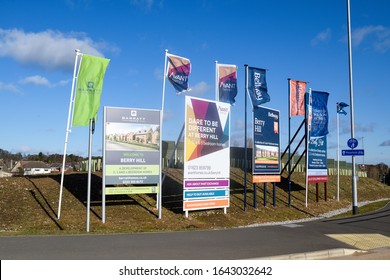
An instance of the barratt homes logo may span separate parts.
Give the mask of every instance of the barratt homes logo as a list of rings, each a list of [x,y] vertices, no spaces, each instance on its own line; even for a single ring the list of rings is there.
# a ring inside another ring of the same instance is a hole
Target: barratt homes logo
[[[142,123],[146,121],[146,117],[138,116],[138,114],[137,110],[130,110],[130,113],[127,113],[127,115],[121,117],[122,121],[134,122],[135,123],[140,122]]]
[[[81,87],[83,86],[78,87],[78,91],[81,93],[86,94],[95,94],[96,90],[94,86],[94,82],[93,81],[89,81],[86,83],[86,87]]]

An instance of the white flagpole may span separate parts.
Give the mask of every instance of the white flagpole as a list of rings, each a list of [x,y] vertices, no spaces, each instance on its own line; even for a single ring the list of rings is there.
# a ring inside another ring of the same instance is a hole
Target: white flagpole
[[[88,153],[89,157],[88,168],[88,178],[87,197],[87,213],[86,217],[87,221],[87,232],[89,232],[90,224],[90,207],[91,187],[91,177],[92,153],[92,136],[94,132],[94,127],[95,123],[93,118],[90,119],[89,132],[89,142]]]
[[[159,219],[162,219],[162,177],[161,179],[162,173],[162,147],[163,127],[164,106],[165,101],[165,97],[166,79],[167,63],[167,59],[168,49],[165,50],[164,69],[163,83],[162,96],[162,104],[160,118],[160,166],[159,187],[159,192],[157,196],[157,203]]]
[[[215,100],[218,101],[219,101],[218,85],[218,62],[216,59],[215,64],[215,70],[216,70],[215,74],[216,72],[215,77]]]
[[[354,132],[355,134],[354,123],[354,104],[353,83],[352,50],[351,27],[350,3],[350,0],[347,0],[347,13],[348,35],[348,51],[349,73],[349,80],[350,102],[350,113],[351,135],[351,139],[355,139]],[[358,206],[357,185],[355,165],[355,156],[352,156],[352,209],[353,215],[358,214]]]
[[[59,202],[58,210],[58,214],[57,218],[60,219],[61,210],[61,206],[63,189],[64,176],[66,157],[67,146],[69,134],[70,131],[71,133],[71,116],[73,111],[72,111],[74,100],[74,96],[75,80],[77,79],[76,72],[77,74],[78,59],[81,54],[80,50],[77,49],[75,50],[76,54],[74,68],[74,72],[73,77],[72,84],[68,114],[67,126],[65,139],[64,150],[61,179],[60,187]]]
[[[340,143],[339,145],[340,140],[339,133],[339,117],[338,106],[338,102],[337,104],[336,116],[337,118],[337,201],[339,201],[339,195],[340,189],[339,184],[340,184],[339,167],[339,149]]]
[[[305,202],[306,208],[308,205],[308,190],[309,186],[308,179],[308,174],[309,154],[309,144],[310,138],[311,124],[312,110],[311,105],[312,107],[311,98],[312,90],[313,89],[309,88],[309,99],[308,103],[309,103],[308,107],[307,124],[307,131],[306,138],[307,136],[306,143],[306,180],[305,185],[306,183],[306,189]]]
[[[108,107],[104,106],[103,112],[103,135],[102,139],[103,143],[103,162],[102,185],[102,221],[103,225],[105,223],[106,209],[106,185],[105,181],[106,173],[106,141],[105,137],[106,133],[106,122],[107,108]]]

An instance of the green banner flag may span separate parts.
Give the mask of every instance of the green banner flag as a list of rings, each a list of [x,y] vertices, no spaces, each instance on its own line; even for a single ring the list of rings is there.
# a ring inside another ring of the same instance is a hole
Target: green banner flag
[[[102,91],[105,72],[110,60],[108,59],[83,54],[78,75],[76,89],[76,94],[73,117],[73,126],[88,126],[91,118],[96,118],[97,113],[100,106],[100,99]]]

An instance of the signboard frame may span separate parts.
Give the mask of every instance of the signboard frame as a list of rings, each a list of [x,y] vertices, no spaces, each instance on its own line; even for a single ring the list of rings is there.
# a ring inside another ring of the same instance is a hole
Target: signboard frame
[[[225,213],[230,204],[230,111],[231,105],[228,103],[186,96],[185,101],[185,129],[183,189],[183,210],[188,218],[188,211],[221,208],[223,208]],[[189,193],[214,193],[214,195],[201,195],[197,197],[188,197]]]
[[[116,107],[104,106],[103,137],[103,166],[102,189],[102,219],[105,224],[105,213],[106,195],[152,194],[157,194],[157,207],[159,211],[159,217],[161,217],[161,149],[161,110],[134,108]],[[119,185],[125,185],[120,187],[114,187]]]
[[[256,180],[257,175],[280,175],[281,169],[280,144],[280,111],[262,106],[253,108],[253,137],[252,170],[254,180]],[[263,176],[262,182],[277,182],[275,176]],[[267,180],[268,177],[272,181]]]
[[[323,136],[321,137],[316,137],[310,138],[308,145],[308,165],[307,169],[308,183],[319,183],[324,182],[324,183],[328,182],[327,158],[327,136]]]

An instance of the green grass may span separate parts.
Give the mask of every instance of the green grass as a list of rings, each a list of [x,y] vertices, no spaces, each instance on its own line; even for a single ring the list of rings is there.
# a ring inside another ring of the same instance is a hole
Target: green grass
[[[316,185],[310,185],[308,191],[308,206],[305,205],[305,177],[303,173],[292,174],[291,195],[291,206],[288,205],[288,185],[286,173],[282,177],[282,182],[276,184],[276,207],[272,206],[273,198],[273,184],[267,183],[266,194],[267,206],[263,206],[264,198],[264,184],[257,184],[255,196],[254,187],[252,183],[252,174],[247,174],[247,206],[244,210],[244,171],[238,168],[231,168],[230,179],[230,206],[225,215],[222,209],[189,212],[189,218],[185,217],[183,210],[183,170],[171,168],[163,185],[162,200],[162,219],[158,219],[158,212],[156,208],[156,195],[139,194],[110,196],[106,196],[106,223],[102,224],[101,187],[102,182],[101,173],[92,173],[90,233],[95,234],[149,232],[205,230],[210,229],[223,229],[263,223],[303,219],[316,217],[334,210],[345,208],[351,205],[352,190],[350,176],[340,176],[340,201],[336,199],[337,176],[328,176],[327,202],[325,201],[323,184],[319,188],[319,201],[316,202]],[[65,175],[62,203],[61,218],[57,220],[57,214],[61,174],[43,176],[0,178],[0,236],[19,235],[49,235],[86,234],[87,173],[71,173]],[[359,178],[358,187],[358,201],[376,201],[382,199],[390,199],[390,187],[368,178]],[[378,209],[387,203],[383,201],[359,208],[359,213]],[[252,207],[256,196],[257,208]]]
[[[358,208],[358,215],[359,215],[371,212],[376,211],[384,207],[389,203],[390,203],[390,200],[385,200],[381,201],[370,203],[366,205],[362,206]],[[344,218],[353,216],[352,210],[332,217],[333,218]]]

